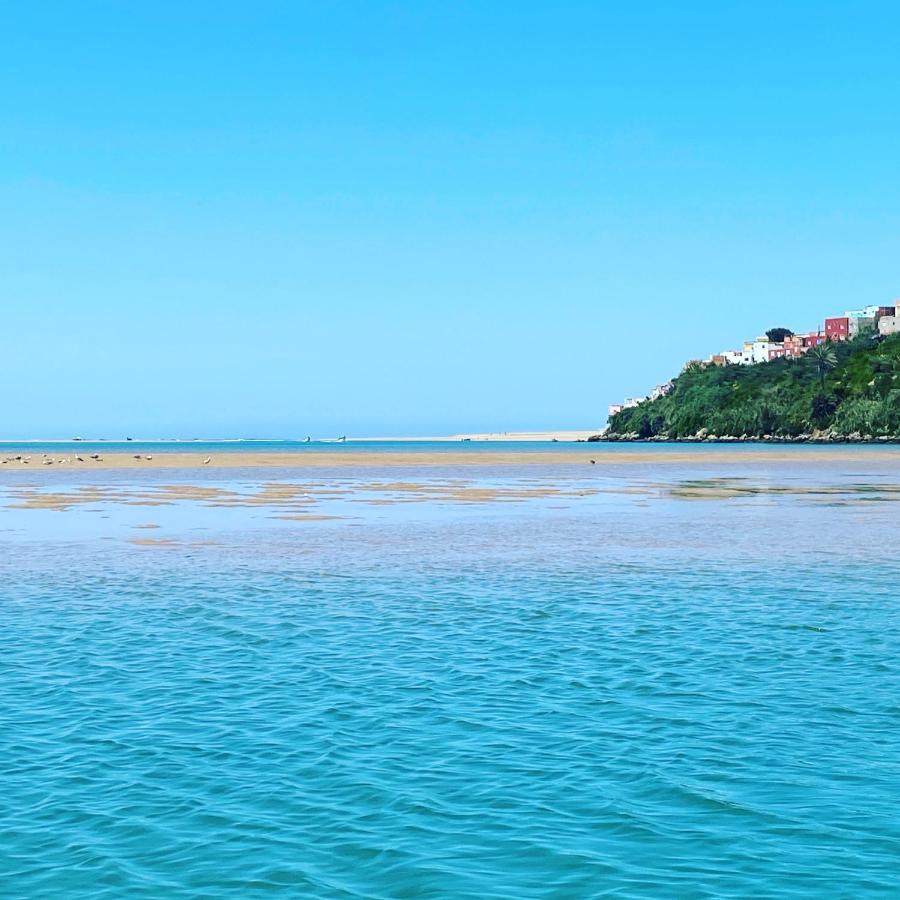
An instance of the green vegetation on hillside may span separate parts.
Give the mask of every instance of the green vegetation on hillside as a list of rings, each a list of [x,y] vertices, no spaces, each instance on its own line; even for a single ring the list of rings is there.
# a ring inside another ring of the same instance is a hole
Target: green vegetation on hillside
[[[864,336],[848,342],[826,343],[796,359],[781,359],[755,365],[689,366],[673,383],[671,392],[655,400],[647,400],[610,418],[609,437],[680,438],[703,434],[719,436],[776,437],[790,438],[824,432],[833,436],[900,437],[900,334],[881,339]]]

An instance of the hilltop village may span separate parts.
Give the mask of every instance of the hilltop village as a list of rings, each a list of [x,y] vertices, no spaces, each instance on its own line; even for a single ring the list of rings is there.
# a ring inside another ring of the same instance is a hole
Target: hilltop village
[[[843,342],[865,334],[885,336],[900,333],[900,299],[891,306],[870,305],[859,309],[847,310],[843,315],[825,318],[823,328],[799,335],[786,328],[772,328],[766,334],[744,342],[740,350],[723,350],[704,359],[693,359],[686,362],[682,371],[695,367],[720,366],[749,366],[781,359],[795,359],[807,353],[810,349],[829,342]],[[630,410],[647,401],[655,401],[668,394],[673,386],[673,381],[657,385],[647,396],[626,398],[621,404],[611,404],[608,409],[609,419],[626,410]]]

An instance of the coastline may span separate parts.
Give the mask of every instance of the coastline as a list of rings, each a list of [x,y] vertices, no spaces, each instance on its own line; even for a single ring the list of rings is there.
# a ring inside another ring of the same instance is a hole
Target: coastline
[[[342,447],[339,451],[315,450],[296,452],[262,452],[235,450],[219,453],[169,451],[150,454],[135,454],[120,452],[102,453],[100,460],[85,456],[80,460],[72,452],[61,452],[48,458],[54,461],[50,464],[39,454],[21,454],[21,458],[2,457],[0,471],[53,471],[66,470],[89,471],[120,469],[137,471],[151,469],[198,469],[275,468],[293,469],[407,467],[425,466],[544,465],[589,465],[588,455],[584,452],[548,451],[539,452],[520,450],[485,453],[458,451],[366,450],[362,451],[346,450]]]
[[[139,456],[117,452],[104,454],[97,460],[85,457],[80,460],[68,453],[52,456],[52,464],[38,455],[1,458],[0,472],[39,472],[121,470],[133,471],[167,469],[197,471],[207,469],[284,469],[293,470],[457,467],[461,468],[567,466],[601,470],[605,467],[678,464],[768,464],[797,461],[797,451],[773,448],[751,452],[731,446],[726,442],[688,440],[668,443],[705,444],[712,452],[700,455],[696,450],[648,449],[632,453],[601,448],[595,444],[593,455],[586,447],[579,451],[538,451],[516,450],[479,453],[470,451],[307,451],[302,453],[235,451],[225,453],[169,452]],[[844,444],[832,447],[817,445],[809,459],[822,462],[846,460],[853,446]],[[865,450],[867,460],[897,461],[900,456],[895,448]],[[661,443],[652,441],[624,441],[621,443]]]
[[[697,434],[674,438],[656,436],[642,437],[632,434],[615,434],[601,433],[588,439],[589,443],[686,444],[721,444],[725,445],[742,444],[816,445],[820,446],[839,445],[885,445],[900,444],[900,436],[877,436],[853,434],[849,435],[837,435],[831,434],[790,437],[775,435],[752,436],[712,435]]]

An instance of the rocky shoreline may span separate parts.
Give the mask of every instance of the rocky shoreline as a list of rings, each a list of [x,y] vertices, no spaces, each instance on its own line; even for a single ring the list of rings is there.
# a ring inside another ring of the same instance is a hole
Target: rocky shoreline
[[[900,436],[880,436],[866,435],[856,432],[847,435],[839,434],[826,430],[793,436],[771,435],[722,435],[712,434],[703,429],[694,435],[675,437],[660,435],[641,437],[635,432],[621,434],[615,433],[602,433],[588,437],[588,442],[683,443],[763,443],[788,444],[900,444]]]

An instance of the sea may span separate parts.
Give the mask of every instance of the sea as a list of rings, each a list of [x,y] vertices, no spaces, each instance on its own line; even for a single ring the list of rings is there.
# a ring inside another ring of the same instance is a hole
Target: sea
[[[891,897],[900,894],[900,471],[900,448],[862,447],[448,443],[103,443],[100,450],[297,451],[296,466],[158,470],[0,469],[0,893],[17,898],[552,898]],[[0,444],[0,454],[96,452],[91,444]],[[301,455],[309,448],[335,454],[336,464],[304,468]],[[347,450],[372,452],[372,463],[337,464]],[[497,462],[498,450],[533,453],[527,462]],[[389,453],[422,453],[422,463],[390,464]],[[565,464],[541,455],[563,450],[579,457]]]

